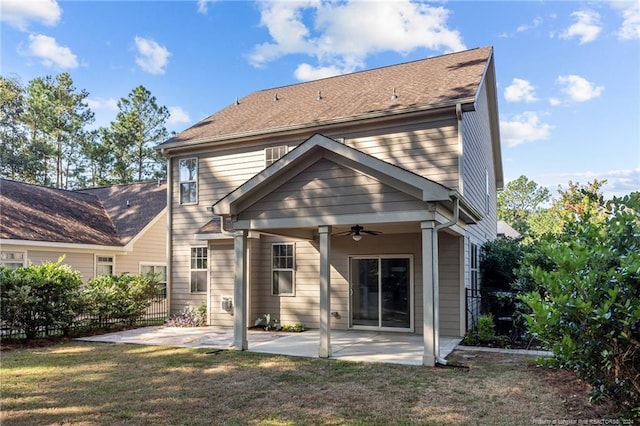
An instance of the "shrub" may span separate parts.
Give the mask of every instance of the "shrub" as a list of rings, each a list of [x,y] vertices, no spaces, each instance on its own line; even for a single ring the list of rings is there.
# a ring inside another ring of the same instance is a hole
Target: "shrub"
[[[159,292],[159,283],[156,277],[149,275],[134,276],[126,274],[116,276],[101,276],[91,279],[83,293],[83,297],[87,307],[87,313],[97,317],[97,322],[102,323],[108,319],[121,320],[131,325],[144,314],[151,300]]]
[[[49,262],[11,270],[4,268],[0,268],[0,297],[2,301],[0,308],[0,314],[3,327],[8,327],[11,333],[25,333],[27,339],[35,338],[39,331],[56,328],[62,329],[64,334],[68,335],[75,316],[82,311],[82,303],[80,295],[80,288],[83,283],[78,272],[74,271],[67,265],[62,265],[63,256],[55,263]]]
[[[282,331],[287,332],[302,332],[306,330],[305,324],[301,323],[297,323],[292,325],[290,324],[282,324],[281,329]]]
[[[478,318],[477,331],[478,336],[479,340],[487,342],[493,340],[495,337],[495,326],[493,318],[491,315],[483,314]]]
[[[206,304],[201,304],[195,309],[190,306],[188,306],[181,311],[173,315],[166,321],[166,325],[176,327],[198,327],[206,325],[206,317],[207,311]]]
[[[567,215],[563,234],[546,237],[540,244],[540,251],[546,258],[544,263],[532,266],[531,278],[538,287],[523,298],[531,308],[530,329],[553,351],[555,365],[573,370],[592,386],[591,394],[594,399],[610,398],[620,406],[640,416],[640,193],[636,192],[622,198],[615,198],[607,204],[585,193],[585,206],[576,213],[575,209]]]

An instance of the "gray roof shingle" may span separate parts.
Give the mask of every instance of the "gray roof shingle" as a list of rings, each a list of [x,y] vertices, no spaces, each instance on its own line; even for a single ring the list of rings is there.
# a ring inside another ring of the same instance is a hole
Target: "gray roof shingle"
[[[466,103],[474,100],[492,54],[492,47],[484,47],[411,62],[297,84],[254,92],[180,133],[160,146],[171,147],[190,142],[223,139],[254,133],[276,131],[299,126],[321,124],[378,113],[394,114],[422,108],[452,105],[459,102]]]
[[[0,239],[117,246],[124,246],[166,207],[166,186],[163,181],[160,186],[157,181],[75,191],[61,190],[4,179],[0,179]]]

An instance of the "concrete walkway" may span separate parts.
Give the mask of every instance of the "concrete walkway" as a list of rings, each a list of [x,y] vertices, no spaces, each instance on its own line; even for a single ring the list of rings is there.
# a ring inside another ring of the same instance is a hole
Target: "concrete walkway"
[[[423,352],[423,336],[414,334],[351,330],[347,331],[331,330],[332,359],[369,362],[391,363],[413,365],[421,365]],[[200,348],[231,349],[233,342],[233,330],[219,327],[202,327],[186,328],[155,326],[80,338],[76,340],[110,343],[122,343]],[[262,353],[309,357],[317,357],[319,345],[319,330],[310,330],[300,333],[294,333],[248,330],[249,351]],[[454,350],[461,338],[440,336],[440,354],[444,359]]]

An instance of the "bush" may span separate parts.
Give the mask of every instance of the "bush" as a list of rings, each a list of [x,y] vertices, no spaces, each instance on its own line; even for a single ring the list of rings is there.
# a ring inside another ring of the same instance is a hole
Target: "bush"
[[[3,327],[9,329],[10,334],[25,333],[27,339],[34,339],[41,330],[57,328],[62,329],[64,334],[68,335],[76,315],[82,311],[82,301],[80,295],[82,281],[78,272],[74,271],[67,265],[62,265],[63,257],[55,263],[48,262],[40,265],[31,265],[27,267],[11,270],[4,268],[0,268],[0,297],[2,301],[0,308],[0,314]]]
[[[610,398],[623,408],[640,416],[640,193],[636,192],[623,198],[615,198],[607,204],[585,193],[586,202],[578,212],[567,215],[563,234],[546,237],[540,244],[540,251],[547,259],[531,267],[531,277],[538,288],[523,298],[533,311],[530,317],[530,331],[536,334],[554,354],[554,364],[573,370],[592,386],[591,395],[595,399]]]
[[[159,283],[156,276],[150,275],[133,276],[126,274],[115,276],[101,276],[91,279],[83,293],[83,297],[87,307],[87,314],[97,317],[96,322],[102,323],[108,319],[119,320],[132,324],[145,314],[152,298],[156,296],[159,290]]]
[[[483,314],[478,319],[477,330],[478,338],[482,341],[492,341],[495,337],[495,326],[493,318],[491,315]]]
[[[207,310],[206,304],[201,304],[195,309],[189,306],[188,306],[178,313],[173,315],[167,320],[166,325],[176,327],[196,327],[205,326],[207,322],[206,320]]]

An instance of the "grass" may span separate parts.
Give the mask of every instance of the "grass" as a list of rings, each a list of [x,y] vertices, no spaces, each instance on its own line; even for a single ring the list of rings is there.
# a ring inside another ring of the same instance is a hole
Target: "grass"
[[[453,359],[468,365],[468,370],[380,364],[356,363],[269,355],[243,352],[79,342],[67,342],[51,346],[3,351],[1,370],[1,406],[0,421],[2,425],[68,424],[87,425],[208,425],[213,424],[300,425],[475,424],[499,425],[530,424],[537,420],[547,420],[603,417],[584,398],[567,405],[567,384],[578,383],[574,378],[552,377],[548,371],[534,366],[528,358],[522,356],[454,352]]]

